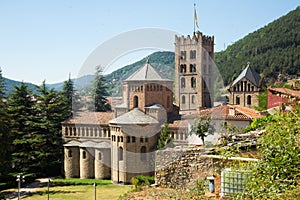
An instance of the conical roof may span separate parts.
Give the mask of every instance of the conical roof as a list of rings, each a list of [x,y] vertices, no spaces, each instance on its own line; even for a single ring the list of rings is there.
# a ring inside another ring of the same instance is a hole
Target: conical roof
[[[244,70],[243,70],[237,78],[233,81],[232,86],[233,86],[237,83],[242,79],[245,77],[247,79],[253,84],[258,87],[259,87],[261,79],[260,75],[257,73],[251,68],[249,62],[247,66]]]
[[[146,64],[137,71],[130,76],[124,81],[143,81],[147,80],[152,81],[170,81],[172,80],[162,78],[159,74],[153,67],[149,62],[148,57],[146,63]]]

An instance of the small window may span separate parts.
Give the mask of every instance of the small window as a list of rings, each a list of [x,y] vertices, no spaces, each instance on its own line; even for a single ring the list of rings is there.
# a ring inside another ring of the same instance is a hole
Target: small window
[[[132,139],[132,143],[135,143],[136,141],[136,137],[133,136]]]
[[[193,77],[191,79],[191,86],[192,88],[196,88],[196,79],[197,78]]]
[[[239,105],[240,103],[240,97],[238,96],[236,96],[236,104]]]
[[[181,103],[184,104],[185,104],[185,96],[183,94],[181,101],[182,99]]]
[[[181,79],[181,88],[185,88],[185,78],[183,76]]]
[[[247,98],[247,104],[250,105],[251,105],[252,101],[251,103],[251,95],[248,95]]]
[[[191,73],[196,72],[196,65],[194,64],[190,64],[190,71]]]
[[[191,50],[190,53],[190,59],[195,59],[196,57],[196,50]]]
[[[142,143],[144,142],[144,138],[142,136],[140,139],[141,144]]]
[[[195,101],[195,95],[192,95],[192,99],[191,97],[192,101],[192,104],[195,104],[196,99]]]
[[[145,140],[146,144],[148,142],[148,138],[146,136]]]
[[[102,153],[100,151],[98,154],[98,160],[102,160]]]
[[[186,51],[181,51],[181,59],[184,60],[186,59]]]
[[[146,160],[146,148],[147,147],[143,146],[141,148],[141,160],[144,161]]]
[[[82,158],[85,159],[86,159],[86,151],[83,151],[82,154]]]
[[[122,161],[123,159],[123,148],[121,147],[120,146],[118,151],[120,151],[118,153],[119,157],[119,161]]]
[[[72,150],[68,150],[68,157],[70,157],[71,159],[72,155]]]
[[[127,141],[125,142],[130,143],[130,136],[127,136]]]
[[[134,96],[134,106],[132,107],[137,108],[138,107],[139,101],[137,96]]]

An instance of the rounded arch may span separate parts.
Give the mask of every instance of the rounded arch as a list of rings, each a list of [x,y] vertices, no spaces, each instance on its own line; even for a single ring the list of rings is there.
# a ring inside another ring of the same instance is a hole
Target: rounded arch
[[[136,108],[138,107],[139,101],[138,96],[134,96],[133,101],[133,107]]]
[[[181,88],[185,88],[186,82],[184,77],[182,77],[180,83],[181,81]]]
[[[251,95],[248,95],[247,98],[247,104],[250,105],[251,105],[252,101],[252,99]]]
[[[181,99],[181,103],[184,104],[185,104],[186,98],[185,100],[185,95],[182,95]]]

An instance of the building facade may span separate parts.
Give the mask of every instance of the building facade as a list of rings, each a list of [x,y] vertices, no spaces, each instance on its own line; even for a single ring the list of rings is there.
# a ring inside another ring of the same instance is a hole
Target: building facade
[[[258,100],[258,96],[262,91],[263,93],[263,80],[260,76],[260,75],[256,73],[254,69],[251,68],[250,63],[248,63],[247,67],[241,72],[237,78],[233,81],[228,90],[229,94],[229,104],[234,105],[239,105],[241,106],[250,108],[254,106],[258,106],[259,101]]]

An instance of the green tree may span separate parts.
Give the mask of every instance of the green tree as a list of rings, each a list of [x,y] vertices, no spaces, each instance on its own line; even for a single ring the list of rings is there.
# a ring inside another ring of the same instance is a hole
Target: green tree
[[[99,112],[102,111],[110,111],[111,109],[111,107],[109,103],[106,98],[108,96],[107,89],[104,76],[102,74],[102,69],[99,65],[98,67],[97,65],[95,75],[92,88],[91,87],[92,101],[88,107],[88,110],[93,111]]]
[[[25,174],[30,177],[30,176],[34,177],[37,169],[35,164],[37,157],[34,150],[35,138],[33,134],[34,130],[33,122],[37,113],[34,107],[34,98],[26,85],[22,82],[20,86],[16,86],[12,92],[9,96],[8,101],[8,112],[11,118],[10,127],[12,139],[12,144],[13,150],[12,157],[13,173],[17,174],[21,172]]]
[[[293,111],[279,112],[268,118],[268,122],[262,126],[266,131],[259,141],[259,148],[260,158],[258,162],[250,166],[251,175],[245,191],[244,193],[239,195],[238,199],[244,198],[249,199],[299,199],[300,195],[299,191],[300,185],[300,162],[299,158],[300,152],[300,108],[296,107]]]
[[[10,123],[10,119],[7,113],[7,105],[6,103],[4,93],[5,95],[5,86],[4,79],[2,75],[2,71],[0,68],[0,147],[1,145],[0,152],[0,189],[6,185],[8,185],[7,184],[9,180],[10,166],[11,156],[10,158],[11,148],[11,143],[10,130],[8,124]]]
[[[213,134],[215,130],[214,125],[212,123],[211,118],[206,118],[199,117],[194,120],[194,124],[192,126],[190,131],[190,135],[194,134],[201,138],[204,147],[205,143],[205,136],[206,138],[209,134]]]
[[[163,129],[162,129],[159,137],[158,142],[157,148],[160,149],[162,149],[166,147],[167,146],[173,146],[172,141],[172,139],[170,133],[171,133],[170,131],[169,124],[167,123],[165,123]]]
[[[35,147],[38,154],[38,158],[36,162],[40,168],[41,176],[57,175],[60,173],[60,169],[62,156],[62,150],[61,127],[61,121],[65,120],[66,114],[61,109],[64,105],[64,98],[61,97],[58,92],[53,89],[48,89],[44,81],[44,83],[40,86],[38,88],[39,95],[37,97],[37,103],[36,105],[38,112],[36,124],[34,125],[35,129],[36,142]]]

